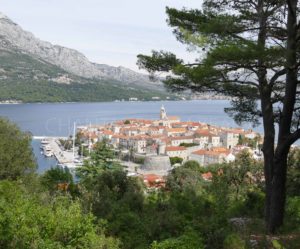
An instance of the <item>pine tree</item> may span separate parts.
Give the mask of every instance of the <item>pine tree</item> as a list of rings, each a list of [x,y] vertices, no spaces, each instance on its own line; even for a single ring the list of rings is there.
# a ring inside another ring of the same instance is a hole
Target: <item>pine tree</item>
[[[188,46],[193,51],[199,53],[199,59],[192,63],[186,63],[171,52],[153,51],[152,56],[138,55],[138,65],[142,68],[146,69],[153,75],[156,71],[165,72],[170,72],[165,81],[165,85],[173,91],[190,90],[194,92],[211,92],[232,97],[231,106],[225,110],[239,125],[243,122],[252,122],[255,126],[262,120],[264,131],[264,142],[263,146],[266,187],[266,193],[265,218],[268,232],[274,233],[283,223],[285,199],[285,187],[287,167],[287,158],[290,147],[300,136],[300,92],[297,86],[299,65],[299,23],[297,23],[297,15],[299,11],[299,5],[297,0],[278,1],[270,0],[205,0],[202,10],[195,10],[167,8],[168,24],[174,28],[174,33],[179,41]],[[278,135],[274,130],[278,124]]]
[[[104,141],[97,142],[94,147],[89,159],[84,162],[83,166],[79,167],[77,170],[77,174],[81,179],[83,182],[92,180],[93,179],[98,176],[103,172],[109,170],[116,170],[121,169],[121,166],[116,160],[114,152],[105,139]]]

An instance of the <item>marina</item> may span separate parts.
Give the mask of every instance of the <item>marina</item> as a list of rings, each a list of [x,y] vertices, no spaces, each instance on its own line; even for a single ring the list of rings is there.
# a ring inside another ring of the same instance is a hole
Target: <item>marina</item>
[[[68,138],[64,137],[38,137],[36,136],[32,138],[35,140],[40,140],[41,146],[41,153],[46,157],[54,157],[57,161],[57,165],[64,167],[73,168],[75,168],[82,163],[76,156],[77,152],[76,148],[75,147],[72,151],[68,150],[65,150],[63,146],[59,143],[62,139],[64,140]]]

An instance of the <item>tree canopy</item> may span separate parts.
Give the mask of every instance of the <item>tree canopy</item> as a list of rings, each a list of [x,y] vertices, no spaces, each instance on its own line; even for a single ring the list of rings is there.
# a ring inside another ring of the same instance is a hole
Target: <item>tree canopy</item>
[[[42,249],[46,248],[53,249],[61,249],[68,248],[77,249],[81,248],[102,249],[108,248],[113,249],[119,248],[119,244],[118,240],[104,236],[103,228],[97,227],[94,222],[94,216],[91,214],[84,214],[79,202],[70,200],[68,197],[64,196],[57,197],[53,199],[48,199],[43,195],[38,195],[26,192],[22,187],[15,182],[0,181],[0,208],[1,212],[0,225],[0,247],[8,249],[22,249],[26,248],[35,249]]]
[[[166,179],[166,185],[158,189],[150,189],[145,186],[141,177],[130,177],[122,170],[110,167],[102,167],[87,178],[80,178],[74,183],[68,170],[53,167],[42,175],[34,174],[25,175],[19,179],[0,180],[0,248],[26,248],[30,249],[49,248],[66,248],[129,249],[222,248],[248,248],[249,243],[254,239],[259,248],[264,248],[274,242],[264,240],[265,234],[262,228],[263,205],[265,196],[262,185],[258,183],[252,184],[252,176],[261,176],[263,170],[260,164],[253,160],[248,153],[242,152],[235,162],[213,165],[202,167],[195,161],[189,161],[174,169]],[[289,187],[287,205],[287,214],[285,230],[293,234],[292,241],[284,241],[288,236],[276,235],[276,243],[285,243],[287,248],[299,248],[298,237],[300,222],[298,183],[291,182]],[[110,148],[106,148],[103,155],[95,157],[100,160],[94,164],[95,158],[88,159],[89,165],[100,166],[105,162],[109,164],[114,160]],[[299,151],[295,150],[290,154],[291,176],[298,175]],[[67,191],[57,187],[66,183],[75,187]],[[212,173],[210,179],[203,178],[203,173]],[[104,144],[98,147],[103,149]],[[236,227],[239,223],[243,226]],[[255,239],[252,234],[257,234]]]
[[[32,152],[31,141],[31,135],[28,133],[22,132],[16,125],[5,119],[1,118],[0,121],[0,180],[6,179],[10,179],[15,180],[22,176],[26,174],[33,173],[36,168],[36,163]]]
[[[112,149],[105,139],[104,141],[97,142],[94,147],[92,152],[91,152],[89,160],[85,161],[83,166],[78,168],[77,171],[78,176],[84,181],[89,181],[94,178],[101,174],[101,172],[108,170],[120,169],[121,167],[119,163],[114,159],[116,159],[114,151]]]

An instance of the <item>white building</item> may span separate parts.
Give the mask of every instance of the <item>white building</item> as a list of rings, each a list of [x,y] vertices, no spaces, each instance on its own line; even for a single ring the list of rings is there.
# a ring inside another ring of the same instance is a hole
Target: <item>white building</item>
[[[221,133],[221,141],[224,147],[228,148],[229,149],[234,147],[238,144],[239,140],[239,133],[229,132],[226,131]]]
[[[179,137],[174,137],[170,138],[171,144],[171,146],[181,146],[179,145],[183,143],[190,144],[194,142],[194,138],[191,136],[177,136]]]
[[[186,158],[188,157],[186,148],[182,146],[167,146],[165,152],[166,150],[166,155],[168,155],[170,157],[179,157],[183,159],[184,160],[188,159]]]
[[[221,144],[221,140],[220,136],[216,135],[214,135],[212,134],[209,138],[209,143],[211,146],[212,147],[219,147]]]
[[[166,135],[168,137],[183,136],[184,136],[186,132],[186,128],[166,128],[164,131],[164,135]]]
[[[129,140],[129,147],[130,147],[137,153],[143,154],[146,153],[147,141],[145,137],[141,136],[137,136],[135,137],[130,137]]]
[[[251,139],[255,139],[258,135],[259,134],[251,130],[249,130],[245,132],[244,135],[246,138]]]
[[[215,150],[199,150],[191,153],[190,158],[190,160],[194,160],[198,162],[200,165],[205,166],[212,164],[217,164],[234,161],[235,160],[235,156],[228,150],[224,148],[215,148]]]

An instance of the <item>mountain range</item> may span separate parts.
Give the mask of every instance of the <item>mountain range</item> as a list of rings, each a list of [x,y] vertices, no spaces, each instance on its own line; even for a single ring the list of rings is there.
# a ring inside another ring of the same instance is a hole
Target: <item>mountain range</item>
[[[25,31],[17,24],[0,12],[0,101],[9,100],[15,100],[25,102],[87,101],[108,101],[133,98],[148,100],[157,97],[163,99],[168,96],[161,83],[155,83],[150,81],[147,75],[141,74],[124,67],[115,67],[103,64],[99,64],[91,62],[81,53],[75,50],[43,41],[35,37],[32,33]]]

